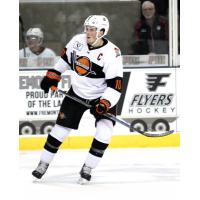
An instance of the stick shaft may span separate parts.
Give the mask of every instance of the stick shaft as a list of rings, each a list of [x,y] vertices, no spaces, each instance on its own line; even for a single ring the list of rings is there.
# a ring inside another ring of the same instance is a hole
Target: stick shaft
[[[59,89],[57,89],[57,91],[63,94],[69,98],[76,101],[81,104],[87,107],[87,108],[91,108],[92,106],[89,104],[88,104],[85,102],[73,96],[72,96],[65,92]],[[127,122],[120,119],[119,119],[113,115],[109,113],[107,113],[103,115],[105,116],[119,123],[120,123],[125,126],[129,128],[130,128],[131,125]]]
[[[132,126],[131,125],[131,124],[123,120],[118,118],[110,113],[107,113],[103,115],[113,120],[116,122],[117,122],[125,126],[126,127],[128,127],[130,132],[136,131],[137,132],[147,137],[161,137],[166,136],[173,133],[175,131],[173,130],[172,130],[160,133],[150,133],[143,131],[137,129]],[[50,88],[55,91],[56,90],[62,94],[63,94],[69,98],[85,106],[90,109],[93,106],[83,101],[82,100],[68,94],[68,93],[53,86]]]

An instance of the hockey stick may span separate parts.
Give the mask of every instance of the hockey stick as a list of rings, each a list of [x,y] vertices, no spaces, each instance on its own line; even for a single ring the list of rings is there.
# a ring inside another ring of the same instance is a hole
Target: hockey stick
[[[121,119],[120,119],[113,115],[109,113],[107,113],[103,115],[113,120],[116,122],[117,122],[129,128],[130,132],[134,132],[134,131],[139,133],[147,137],[161,137],[169,135],[173,133],[175,131],[173,130],[168,131],[164,132],[160,132],[154,133],[140,130],[135,128],[129,123]],[[83,101],[82,100],[70,95],[66,92],[57,88],[57,87],[52,86],[51,88],[53,91],[57,91],[62,94],[63,94],[69,98],[81,104],[90,109],[93,106]]]
[[[20,36],[22,36],[22,40],[23,46],[24,57],[26,57],[25,43],[25,30],[23,20],[21,15],[19,13],[19,21],[21,25],[21,31],[22,35]]]

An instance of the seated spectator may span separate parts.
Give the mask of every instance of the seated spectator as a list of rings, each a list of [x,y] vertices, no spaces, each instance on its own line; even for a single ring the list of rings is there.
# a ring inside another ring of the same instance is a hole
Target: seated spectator
[[[163,17],[156,14],[155,4],[150,1],[144,1],[142,5],[142,15],[140,20],[135,24],[134,31],[135,43],[133,47],[134,51],[134,54],[140,55],[145,54],[168,54],[169,49],[168,46],[168,21]]]
[[[157,14],[167,17],[168,15],[169,1],[170,0],[151,0],[149,1],[153,2],[156,8],[156,10]],[[142,3],[141,4],[145,1],[147,0],[138,0]],[[177,0],[179,1],[181,0]]]
[[[56,56],[55,52],[54,51],[50,49],[45,47],[43,43],[44,35],[41,29],[39,28],[31,28],[27,31],[26,36],[26,43],[27,47],[25,49],[21,49],[19,52],[20,64],[20,66],[24,66],[33,67],[48,65],[49,66],[53,66],[55,61],[54,60]],[[22,63],[26,60],[26,64]]]

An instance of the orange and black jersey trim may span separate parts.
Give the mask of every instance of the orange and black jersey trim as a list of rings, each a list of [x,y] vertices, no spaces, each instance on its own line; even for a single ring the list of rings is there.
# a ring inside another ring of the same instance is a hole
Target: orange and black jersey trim
[[[70,67],[71,65],[71,64],[68,59],[67,52],[67,48],[66,47],[62,49],[61,52],[60,58],[61,57]]]
[[[108,79],[106,80],[107,86],[121,93],[122,89],[122,85],[123,81],[122,77],[114,77],[116,78]]]
[[[85,76],[91,78],[105,78],[105,74],[103,71],[103,67],[97,64],[90,61],[88,57],[82,56],[78,57],[75,62],[76,62],[74,66],[73,65],[72,63],[74,62],[73,59],[73,53],[71,53],[71,58],[70,63],[66,54],[67,49],[65,47],[62,52],[61,57],[65,62],[67,62],[71,69],[72,70],[76,72],[77,74],[81,76]],[[107,86],[119,92],[121,92],[122,88],[122,77],[114,77],[116,78],[108,79],[106,80]]]

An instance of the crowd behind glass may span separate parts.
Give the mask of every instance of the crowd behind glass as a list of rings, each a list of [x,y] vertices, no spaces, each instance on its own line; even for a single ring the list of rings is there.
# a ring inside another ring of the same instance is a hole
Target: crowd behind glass
[[[132,36],[133,40],[129,42],[131,46],[131,50],[128,54],[133,56],[140,55],[142,56],[145,55],[151,56],[152,61],[152,56],[161,55],[161,57],[156,58],[159,60],[163,59],[162,55],[168,55],[169,51],[169,40],[168,7],[168,0],[157,0],[151,1],[141,0],[139,1],[134,1],[131,3],[139,2],[140,15],[136,21],[136,23],[132,25]],[[52,67],[60,54],[57,49],[50,48],[48,45],[48,41],[45,37],[51,33],[45,32],[43,31],[44,24],[32,24],[32,27],[28,27],[24,34],[24,48],[20,48],[19,53],[19,67]],[[62,46],[65,45],[64,40],[66,44],[69,41],[65,41],[66,36],[66,32],[62,25],[62,24],[66,22],[67,14],[61,11],[59,11],[56,17],[57,21],[58,27],[55,27],[58,31],[60,35],[58,43]],[[137,57],[134,59],[138,63]],[[112,34],[110,39],[112,42]],[[127,60],[127,57],[124,58]],[[81,26],[80,29],[81,32]]]

